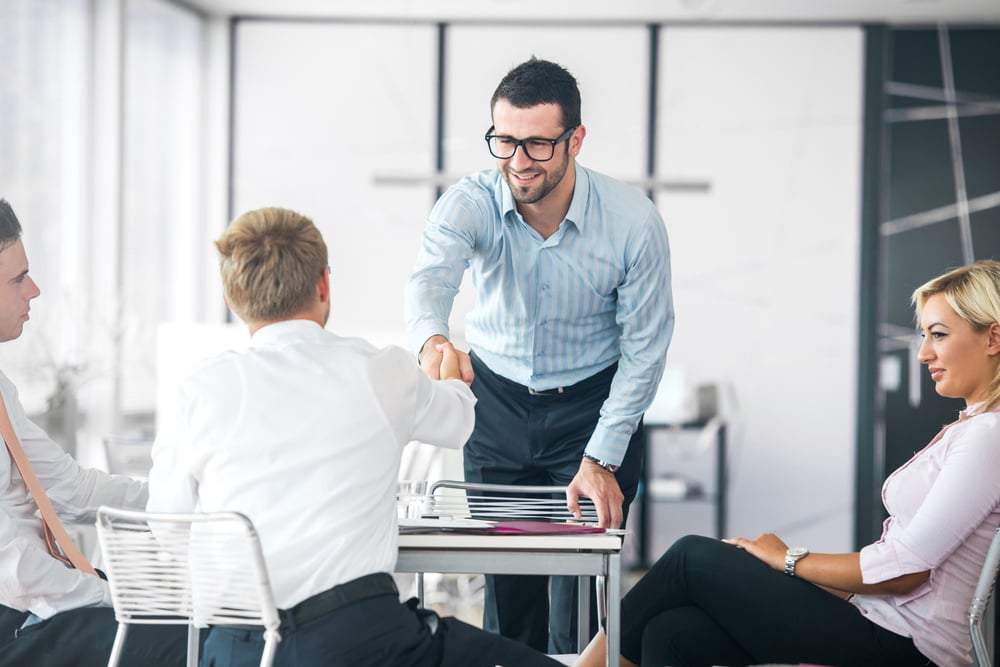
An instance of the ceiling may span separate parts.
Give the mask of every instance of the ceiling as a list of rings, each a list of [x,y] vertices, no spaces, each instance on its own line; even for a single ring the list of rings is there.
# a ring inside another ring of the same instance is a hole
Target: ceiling
[[[643,22],[742,23],[851,23],[874,22],[901,23],[1000,23],[1000,0],[752,0],[619,0],[612,2],[605,0],[176,0],[210,15],[282,18],[300,18],[413,22],[439,21],[568,22],[602,23]]]

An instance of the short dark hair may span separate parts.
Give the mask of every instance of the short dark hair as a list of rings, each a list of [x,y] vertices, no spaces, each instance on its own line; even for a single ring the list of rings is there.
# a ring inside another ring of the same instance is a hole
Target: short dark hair
[[[549,61],[533,58],[516,66],[507,73],[496,89],[491,100],[491,114],[497,102],[502,99],[520,109],[551,103],[558,104],[562,111],[562,122],[565,129],[581,125],[581,98],[576,79],[564,67]]]
[[[22,231],[21,226],[12,208],[6,199],[0,198],[0,251],[2,251],[15,242],[20,238]]]

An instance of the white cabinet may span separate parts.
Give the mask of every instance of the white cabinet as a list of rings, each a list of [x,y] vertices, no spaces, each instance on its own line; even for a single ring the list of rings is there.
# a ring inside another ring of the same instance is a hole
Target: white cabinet
[[[629,527],[634,536],[634,567],[644,568],[653,562],[678,538],[691,533],[722,537],[726,535],[726,426],[720,419],[678,424],[646,423],[644,464],[639,490],[630,512]]]

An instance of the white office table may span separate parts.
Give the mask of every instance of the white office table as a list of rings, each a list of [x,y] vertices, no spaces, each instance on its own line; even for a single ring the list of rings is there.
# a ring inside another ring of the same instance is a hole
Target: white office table
[[[605,578],[604,594],[606,603],[607,665],[618,665],[620,614],[620,562],[621,536],[605,534],[505,535],[450,532],[430,532],[426,533],[404,533],[399,536],[399,553],[396,571],[402,573],[425,573],[570,575],[580,577],[579,600],[578,645],[582,648],[589,640],[589,586],[586,577],[601,576]]]

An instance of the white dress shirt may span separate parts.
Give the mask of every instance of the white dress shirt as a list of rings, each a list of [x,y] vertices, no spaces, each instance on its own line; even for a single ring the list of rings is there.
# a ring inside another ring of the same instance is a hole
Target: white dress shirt
[[[52,556],[45,540],[41,519],[36,513],[38,509],[7,450],[4,446],[0,459],[0,597],[0,604],[21,611],[29,611],[41,618],[48,618],[62,611],[93,605],[111,606],[110,592],[105,581],[67,566]],[[14,429],[34,470],[63,521],[92,521],[97,507],[103,504],[141,508],[146,500],[146,488],[144,483],[122,476],[112,476],[97,470],[81,468],[74,459],[49,438],[43,430],[27,418],[14,384],[0,371],[0,388]]]
[[[408,351],[397,347],[378,349],[362,340],[338,337],[309,320],[292,320],[264,326],[254,334],[247,351],[225,353],[197,367],[180,385],[174,413],[163,417],[154,447],[148,508],[152,511],[239,511],[251,519],[260,537],[278,607],[286,608],[336,585],[373,572],[393,572],[397,556],[396,488],[403,446],[414,440],[448,448],[461,449],[473,428],[475,398],[463,381],[429,381]]]
[[[870,620],[901,635],[911,637],[919,650],[941,667],[969,664],[971,645],[966,620],[971,599],[994,532],[1000,518],[1000,410],[969,417],[948,427],[940,440],[924,448],[887,478],[882,489],[883,502],[889,514],[880,540],[860,551],[863,583],[878,583],[909,573],[931,570],[930,580],[908,594],[896,596],[854,595],[852,601]],[[973,405],[966,413],[975,415],[978,407]]]

